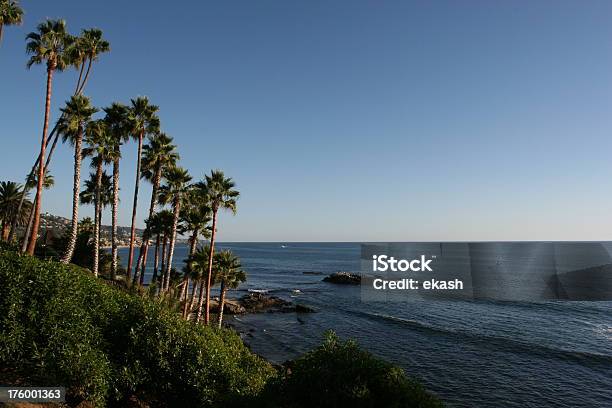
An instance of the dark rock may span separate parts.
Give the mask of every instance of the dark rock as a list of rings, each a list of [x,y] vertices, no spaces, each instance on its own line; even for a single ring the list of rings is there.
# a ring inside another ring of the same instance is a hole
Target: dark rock
[[[232,299],[226,299],[224,306],[224,314],[231,315],[245,314],[247,311],[240,303],[239,301]],[[218,313],[219,309],[219,302],[218,298],[211,299],[210,309],[212,313]]]
[[[248,313],[252,313],[266,311],[284,311],[283,309],[292,305],[291,303],[283,299],[274,296],[270,296],[260,293],[250,293],[240,298],[239,301],[242,306]]]
[[[338,272],[330,275],[324,278],[323,281],[338,284],[361,284],[361,276],[358,274],[347,272]]]
[[[275,296],[270,296],[260,293],[250,293],[240,298],[238,301],[243,309],[248,313],[257,313],[261,312],[276,313],[311,313],[316,311],[308,306],[294,304],[291,302]]]
[[[306,271],[302,273],[305,275],[323,275],[323,273],[321,272],[314,272],[310,271]]]

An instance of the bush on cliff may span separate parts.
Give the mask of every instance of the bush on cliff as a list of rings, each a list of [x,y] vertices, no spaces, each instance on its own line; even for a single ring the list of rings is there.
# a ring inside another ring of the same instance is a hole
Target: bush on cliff
[[[68,386],[72,394],[102,406],[120,402],[131,396],[172,406],[182,403],[196,407],[236,402],[257,395],[275,371],[269,364],[249,351],[237,335],[230,331],[194,325],[181,319],[155,302],[125,293],[109,286],[94,277],[86,270],[53,262],[46,262],[0,249],[0,362],[0,366],[28,367],[28,376],[38,383]]]
[[[352,340],[342,342],[333,332],[327,332],[325,342],[314,350],[293,361],[285,367],[283,375],[270,382],[265,392],[266,400],[273,406],[279,406],[287,408],[308,408],[315,407],[324,408],[347,407],[355,408],[400,407],[429,408],[442,407],[440,401],[429,393],[418,383],[408,378],[402,369],[384,361],[363,350]]]

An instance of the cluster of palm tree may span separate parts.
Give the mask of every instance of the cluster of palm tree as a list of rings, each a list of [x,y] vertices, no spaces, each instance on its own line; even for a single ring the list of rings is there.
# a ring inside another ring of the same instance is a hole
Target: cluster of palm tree
[[[196,297],[199,288],[199,298],[196,311],[195,321],[199,322],[201,318],[203,302],[206,293],[206,310],[205,315],[209,317],[209,300],[210,286],[215,284],[220,283],[220,293],[218,305],[217,323],[220,328],[222,324],[224,307],[228,289],[236,289],[240,283],[246,281],[246,274],[243,270],[239,258],[229,250],[224,250],[215,254],[212,259],[212,274],[206,274],[209,269],[210,261],[211,246],[207,245],[199,248],[191,254],[187,261],[189,271],[185,274],[186,278],[186,285],[189,285],[189,277],[193,278],[193,288],[190,298],[187,290],[184,295],[183,317],[188,319],[190,314],[196,307]]]
[[[46,20],[27,36],[28,68],[40,64],[46,65],[46,93],[45,112],[39,153],[23,186],[10,182],[0,183],[0,211],[1,239],[13,242],[17,229],[26,226],[22,238],[22,251],[33,255],[39,236],[43,191],[54,183],[48,171],[59,138],[73,147],[74,157],[71,227],[64,237],[65,245],[60,261],[67,263],[72,262],[76,247],[83,248],[82,236],[91,236],[91,270],[97,277],[100,271],[100,233],[104,208],[111,206],[111,260],[110,273],[113,280],[118,277],[118,254],[117,231],[121,153],[124,146],[133,139],[137,144],[136,172],[132,208],[129,248],[125,284],[138,287],[144,283],[149,247],[154,244],[153,282],[160,297],[177,297],[182,303],[183,316],[210,324],[211,287],[220,283],[218,322],[221,326],[226,292],[247,279],[238,258],[229,251],[214,253],[219,211],[228,210],[235,214],[238,192],[232,179],[216,169],[195,184],[187,171],[178,165],[179,157],[172,138],[160,130],[159,107],[150,103],[147,97],[133,98],[128,105],[117,102],[99,110],[84,93],[86,84],[91,77],[93,64],[111,48],[99,29],[86,29],[77,36],[69,34],[64,20]],[[73,66],[79,75],[72,95],[60,110],[61,116],[50,131],[51,101],[54,74]],[[150,183],[152,188],[146,225],[137,258],[135,252],[137,211],[141,178]],[[23,12],[15,1],[0,0],[0,36],[3,26],[21,23]],[[172,267],[178,235],[188,236],[189,252],[181,278]],[[79,204],[94,204],[94,221],[79,222]],[[92,171],[88,180],[81,181],[82,161],[89,156]],[[29,190],[35,188],[34,200],[29,201]],[[200,237],[209,240],[208,245],[199,245]]]

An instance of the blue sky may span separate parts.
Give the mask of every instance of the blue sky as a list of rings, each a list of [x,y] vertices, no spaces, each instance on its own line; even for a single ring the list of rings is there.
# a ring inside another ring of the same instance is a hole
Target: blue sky
[[[24,26],[6,28],[0,51],[0,134],[3,158],[0,164],[0,179],[22,180],[38,150],[43,114],[45,73],[41,66],[26,70],[25,37],[44,17],[65,18],[72,33],[93,26],[103,29],[113,49],[96,64],[86,93],[98,107],[144,94],[159,106],[163,129],[176,139],[183,164],[197,179],[213,168],[220,168],[235,179],[242,194],[237,217],[224,213],[220,220],[221,240],[263,241],[464,240],[612,239],[612,3],[605,1],[301,1],[152,2],[107,0],[103,2],[57,0],[52,2],[21,1],[26,13]],[[58,184],[44,195],[43,210],[67,217],[70,213],[72,150],[62,145],[51,168]],[[134,180],[136,144],[123,148],[120,222],[129,225]],[[53,96],[53,117],[74,88],[76,73],[72,70],[57,74]],[[151,187],[144,184],[138,214],[145,213]],[[81,214],[92,215],[91,208],[83,207]]]

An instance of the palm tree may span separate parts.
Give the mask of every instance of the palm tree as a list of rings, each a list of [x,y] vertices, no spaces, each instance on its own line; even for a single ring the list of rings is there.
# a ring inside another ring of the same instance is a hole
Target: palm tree
[[[143,147],[142,168],[141,176],[152,183],[152,191],[148,219],[152,218],[158,198],[159,188],[164,170],[175,165],[179,159],[179,155],[175,152],[176,146],[172,143],[173,139],[164,133],[159,133],[149,138],[149,143]],[[139,274],[139,269],[142,268],[141,279],[141,283],[144,277],[148,251],[149,239],[151,234],[146,226],[143,237],[136,266],[135,274]]]
[[[22,187],[20,184],[10,181],[2,181],[0,184],[0,220],[2,224],[2,228],[1,239],[7,242],[10,223],[12,222],[13,218],[17,218],[19,226],[27,223],[28,213],[27,208],[22,206],[20,213],[18,213],[18,205],[21,195]],[[28,205],[26,207],[32,206],[27,200]]]
[[[236,289],[239,285],[241,283],[246,281],[246,274],[242,269],[239,258],[227,249],[215,255],[215,260],[219,279],[221,283],[220,292],[218,323],[219,328],[221,327],[223,318],[223,313],[227,289]]]
[[[89,98],[82,95],[76,95],[71,98],[63,109],[61,119],[58,126],[59,134],[63,134],[63,142],[69,141],[74,147],[74,169],[73,192],[71,227],[71,232],[66,251],[61,261],[63,263],[69,263],[72,258],[77,239],[78,219],[80,184],[80,176],[82,157],[82,145],[84,129],[91,120],[93,114],[97,112],[96,108],[92,107]]]
[[[94,239],[94,254],[92,271],[95,277],[98,275],[99,257],[100,219],[102,204],[102,189],[103,167],[104,163],[108,163],[114,152],[116,150],[115,141],[108,132],[108,128],[106,122],[102,120],[92,121],[87,127],[86,132],[87,142],[89,146],[84,152],[93,156],[91,163],[92,167],[95,168],[95,189],[94,232],[93,241]]]
[[[27,249],[29,254],[33,256],[40,223],[40,215],[44,175],[45,168],[43,164],[44,163],[51,104],[51,96],[53,77],[55,71],[61,71],[66,67],[67,57],[67,50],[72,42],[72,37],[66,32],[66,25],[64,20],[48,20],[38,25],[37,32],[32,32],[26,36],[28,42],[26,48],[27,52],[32,55],[27,64],[28,68],[35,64],[41,64],[46,61],[47,71],[47,78],[45,112],[38,167],[38,183],[36,193],[34,212],[34,220],[30,242]]]
[[[96,29],[84,30],[81,36],[76,39],[72,39],[71,44],[66,50],[66,64],[70,64],[81,70],[74,94],[75,95],[82,93],[86,82],[81,83],[81,78],[85,61],[87,59],[89,60],[88,75],[91,67],[92,61],[96,61],[99,55],[110,50],[109,43],[101,38],[102,32]],[[46,143],[47,148],[51,143],[51,148],[44,168],[48,168],[59,137],[57,132],[58,122],[48,137]],[[36,172],[40,159],[40,154],[31,169],[30,175]],[[21,206],[28,191],[24,188],[20,201]],[[11,225],[10,238],[14,234],[15,226]]]
[[[114,280],[117,270],[118,253],[117,240],[117,223],[119,196],[119,184],[120,170],[119,166],[121,157],[121,145],[129,139],[128,126],[129,110],[127,106],[119,103],[113,103],[111,106],[104,109],[106,115],[104,119],[109,136],[113,141],[114,150],[109,153],[109,158],[113,164],[113,193],[111,239],[111,250],[112,256],[111,273]],[[130,282],[128,270],[128,275],[125,282]]]
[[[79,71],[79,75],[74,95],[82,93],[90,75],[93,62],[97,60],[100,55],[110,51],[110,43],[103,38],[103,32],[99,29],[93,28],[82,30],[81,34],[76,40],[72,55],[72,63]],[[87,63],[87,69],[83,78],[84,68]]]
[[[0,42],[2,41],[3,33],[3,29],[5,25],[20,25],[23,20],[23,10],[19,5],[17,1],[9,0],[0,0]]]
[[[223,172],[219,170],[212,170],[210,176],[206,175],[204,181],[196,184],[196,188],[201,192],[202,196],[207,198],[210,207],[212,211],[212,229],[210,245],[209,263],[206,290],[206,296],[205,323],[209,325],[210,319],[210,295],[212,268],[218,211],[225,208],[235,214],[237,209],[236,202],[239,196],[239,192],[234,189],[235,185],[234,181],[230,178],[226,178]],[[201,312],[201,301],[196,320],[199,321]]]
[[[173,216],[172,229],[169,242],[168,257],[163,275],[164,279],[161,287],[162,291],[166,291],[169,287],[170,275],[175,244],[178,227],[181,205],[186,194],[191,187],[190,185],[191,177],[185,169],[175,166],[165,171],[165,185],[161,187],[160,196],[160,201],[166,204],[170,203],[173,210]]]
[[[134,138],[138,140],[137,162],[136,177],[134,190],[130,240],[127,266],[128,276],[131,272],[133,258],[137,209],[139,187],[139,183],[141,176],[141,168],[142,148],[145,134],[152,134],[159,131],[159,120],[156,113],[159,109],[157,106],[150,104],[147,97],[140,97],[131,100],[130,117],[130,132]]]

